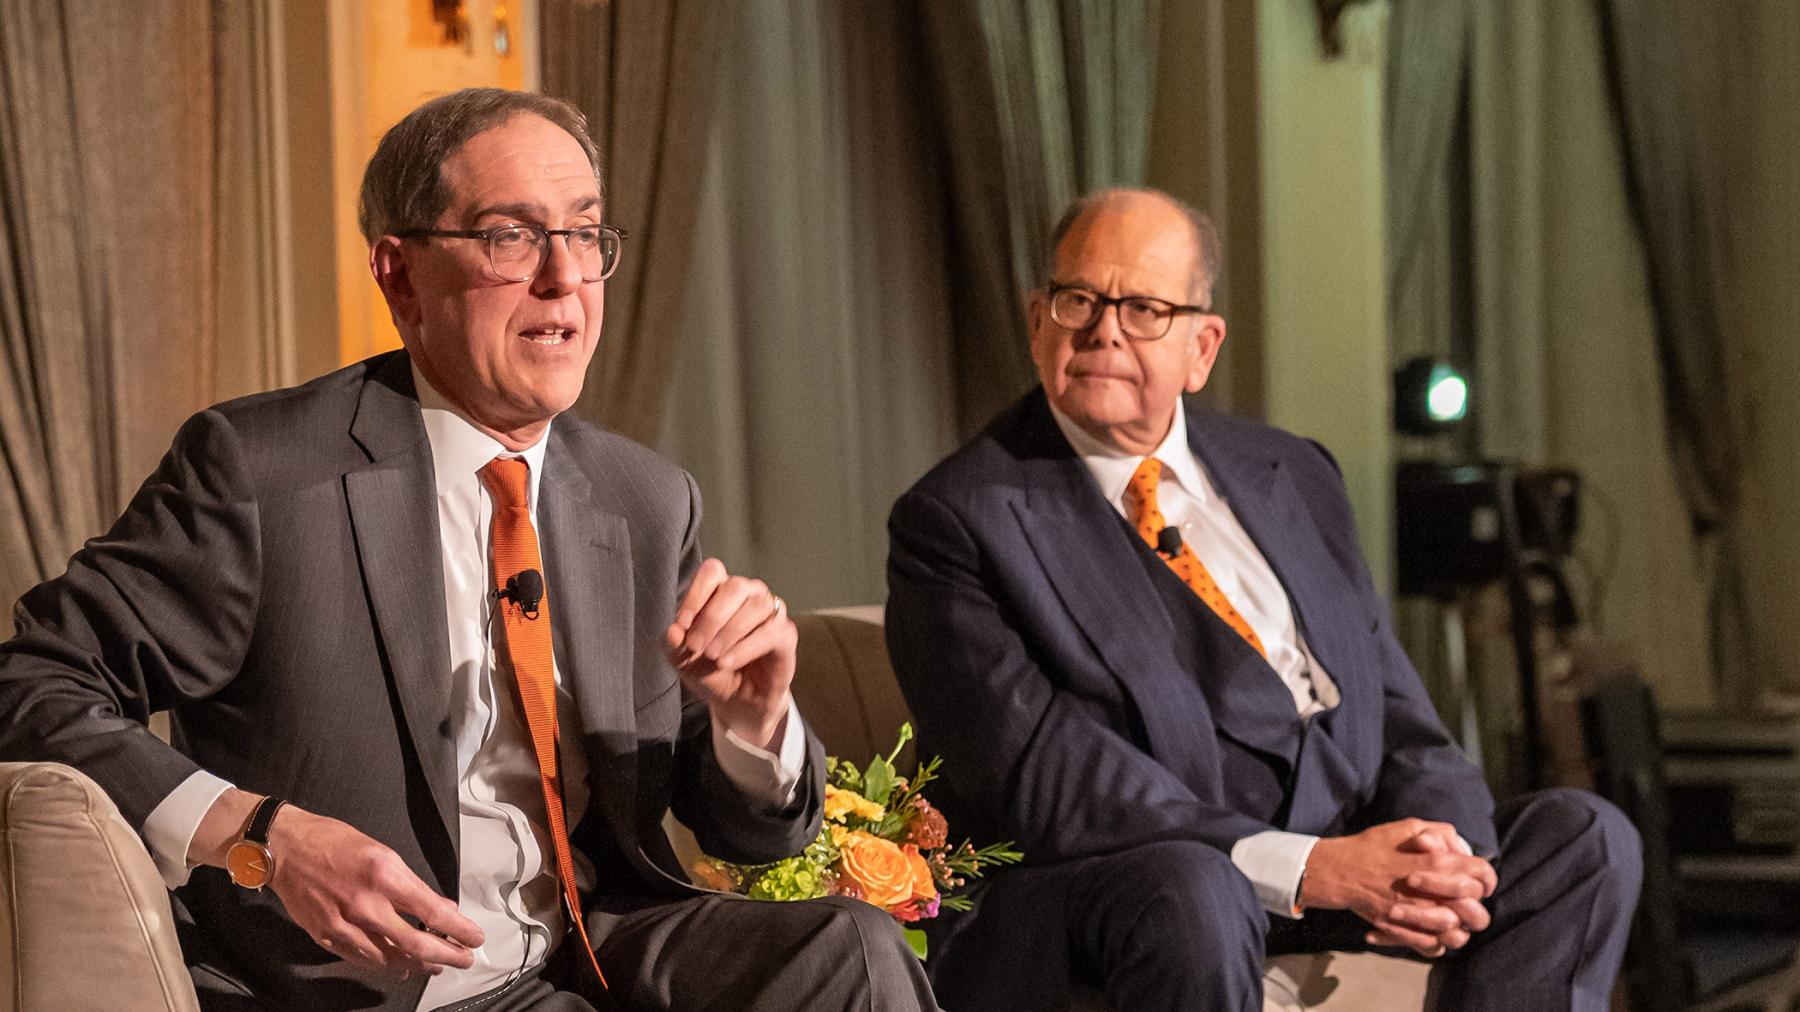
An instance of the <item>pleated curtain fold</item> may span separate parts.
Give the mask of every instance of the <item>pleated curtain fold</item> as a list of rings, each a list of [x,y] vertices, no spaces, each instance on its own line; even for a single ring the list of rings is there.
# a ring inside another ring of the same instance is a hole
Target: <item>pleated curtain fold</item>
[[[110,524],[188,415],[212,402],[292,380],[292,357],[277,291],[284,264],[271,211],[277,170],[271,52],[272,0],[169,0],[137,5],[95,0],[11,0],[0,5],[0,463],[0,604],[7,612],[0,634],[10,629],[10,604],[32,584],[61,572],[70,553]]]
[[[967,437],[1036,380],[1025,342],[1024,293],[1044,282],[1050,266],[1044,239],[1065,206],[1083,192],[1109,185],[1141,185],[1145,178],[1155,83],[1159,0],[973,0],[967,3],[921,3],[923,62],[930,72],[947,151],[947,189],[951,202],[947,254],[960,282],[953,288],[958,428]]]
[[[799,608],[881,599],[887,513],[898,493],[1033,381],[1022,309],[1023,292],[1043,279],[1042,240],[1066,201],[1090,186],[1143,181],[1156,53],[1155,0],[873,4],[748,2],[728,5],[638,0],[544,0],[544,87],[583,108],[602,147],[609,219],[633,231],[620,272],[608,284],[606,329],[580,410],[659,448],[695,473],[707,498],[706,544],[730,565],[769,579]]]
[[[699,188],[707,157],[709,130],[718,101],[719,68],[727,35],[718,29],[725,7],[702,0],[621,0],[609,4],[580,0],[543,0],[541,10],[544,91],[574,102],[588,116],[590,131],[601,151],[607,220],[630,232],[621,266],[607,284],[605,333],[577,409],[632,438],[654,443],[672,378],[671,367],[681,337],[679,303],[693,251]]]

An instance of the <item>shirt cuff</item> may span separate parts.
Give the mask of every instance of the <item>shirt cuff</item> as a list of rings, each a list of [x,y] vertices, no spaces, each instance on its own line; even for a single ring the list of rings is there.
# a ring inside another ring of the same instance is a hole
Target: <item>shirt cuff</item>
[[[143,840],[167,888],[172,890],[185,885],[194,866],[188,863],[187,854],[195,832],[203,818],[217,800],[232,784],[201,769],[192,774],[165,797],[148,815],[142,829]]]
[[[773,753],[751,743],[714,721],[714,753],[720,768],[739,790],[748,797],[765,802],[775,808],[784,808],[792,802],[805,762],[805,732],[796,704],[790,694],[787,713],[783,719],[779,752]]]
[[[1256,833],[1238,840],[1233,846],[1230,856],[1233,863],[1250,882],[1261,905],[1268,913],[1296,920],[1303,915],[1298,902],[1298,893],[1306,863],[1319,837],[1271,830]]]

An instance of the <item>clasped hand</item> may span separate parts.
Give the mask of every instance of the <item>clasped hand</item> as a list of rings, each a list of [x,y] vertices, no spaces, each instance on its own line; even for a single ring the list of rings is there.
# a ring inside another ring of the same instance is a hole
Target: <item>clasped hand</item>
[[[1365,940],[1372,945],[1409,947],[1425,957],[1436,957],[1466,945],[1472,933],[1488,928],[1491,916],[1481,901],[1492,895],[1498,880],[1490,862],[1466,853],[1455,828],[1446,823],[1407,819],[1378,825],[1351,836],[1320,839],[1309,858],[1300,901],[1303,907],[1351,910],[1373,925]]]
[[[685,686],[708,705],[716,724],[761,748],[774,749],[784,725],[795,666],[797,631],[782,602],[762,581],[729,574],[716,558],[701,563],[664,637]]]

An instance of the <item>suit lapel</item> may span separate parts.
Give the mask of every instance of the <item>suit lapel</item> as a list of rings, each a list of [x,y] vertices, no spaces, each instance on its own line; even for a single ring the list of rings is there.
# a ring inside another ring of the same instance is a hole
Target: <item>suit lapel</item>
[[[1291,769],[1300,751],[1302,729],[1289,691],[1262,655],[1216,613],[1185,588],[1178,598],[1193,618],[1197,636],[1201,637],[1197,675],[1212,709],[1214,721],[1220,733],[1242,745],[1284,761]],[[1246,511],[1237,506],[1240,517]],[[1260,503],[1251,510],[1263,508]]]
[[[602,509],[593,499],[591,481],[566,440],[553,425],[540,492],[539,517],[550,597],[556,659],[565,684],[575,701],[581,727],[573,730],[589,761],[590,797],[603,808],[619,839],[634,839],[632,803],[636,791],[635,706],[633,687],[633,587],[628,532],[625,519]]]
[[[1049,583],[1109,669],[1131,697],[1144,724],[1152,756],[1198,791],[1212,779],[1192,741],[1197,728],[1204,727],[1209,709],[1200,688],[1172,651],[1172,639],[1180,634],[1161,604],[1141,559],[1135,553],[1120,520],[1051,419],[1040,392],[1021,422],[1034,435],[1022,461],[1026,473],[1025,500],[1015,512]]]
[[[1288,825],[1319,828],[1327,824],[1353,794],[1356,777],[1352,763],[1334,738],[1347,724],[1346,712],[1360,712],[1376,699],[1380,687],[1367,684],[1367,664],[1358,645],[1368,637],[1370,618],[1332,564],[1333,557],[1282,462],[1272,457],[1258,457],[1224,439],[1207,438],[1211,417],[1200,411],[1189,412],[1189,443],[1204,462],[1213,481],[1287,593],[1298,627],[1314,657],[1334,679],[1342,698],[1338,707],[1315,716],[1306,727],[1290,792]],[[1261,700],[1256,705],[1291,715],[1292,698],[1265,667],[1262,684],[1277,691],[1281,701]],[[1299,731],[1298,722],[1289,717],[1286,723]]]
[[[450,716],[448,629],[442,602],[443,577],[433,461],[413,388],[408,356],[396,353],[365,383],[351,431],[372,459],[368,465],[344,475],[343,482],[364,583],[375,617],[376,631],[389,663],[393,690],[418,755],[431,796],[453,850],[458,847],[455,752]]]
[[[1258,457],[1205,435],[1209,419],[1201,412],[1190,413],[1190,442],[1233,512],[1278,578],[1294,609],[1296,622],[1314,656],[1332,676],[1347,697],[1364,672],[1359,644],[1366,639],[1373,619],[1343,574],[1333,567],[1334,554],[1326,544],[1284,466],[1276,458]]]

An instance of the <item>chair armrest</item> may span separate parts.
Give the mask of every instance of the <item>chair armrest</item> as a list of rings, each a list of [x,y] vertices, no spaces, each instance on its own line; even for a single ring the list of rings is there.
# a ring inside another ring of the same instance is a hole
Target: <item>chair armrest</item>
[[[0,958],[0,1012],[56,1008],[96,1008],[198,1012],[198,1003],[176,937],[167,890],[138,835],[126,824],[111,800],[86,776],[64,764],[44,763],[0,763],[0,950],[11,958]]]

